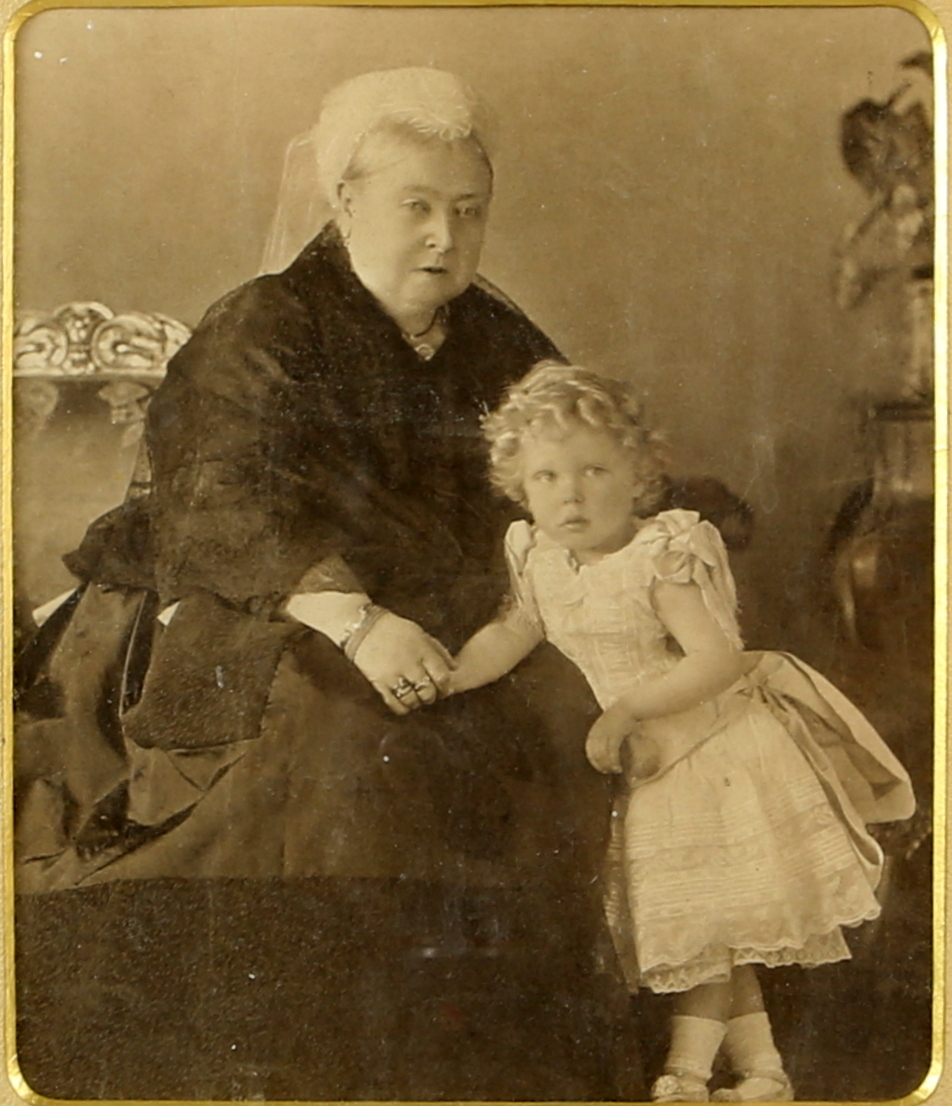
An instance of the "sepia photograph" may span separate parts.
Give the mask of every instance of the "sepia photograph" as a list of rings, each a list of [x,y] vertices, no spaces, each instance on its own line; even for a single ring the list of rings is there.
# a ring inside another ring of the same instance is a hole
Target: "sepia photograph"
[[[936,442],[947,441],[947,375],[936,333],[946,181],[944,41],[911,9],[887,7],[575,5],[37,7],[8,32],[6,164],[12,220],[7,386],[8,719],[6,1059],[13,1092],[32,1101],[915,1102],[933,1090],[941,1065],[941,957],[936,958],[945,743],[934,630],[948,556],[936,547]]]

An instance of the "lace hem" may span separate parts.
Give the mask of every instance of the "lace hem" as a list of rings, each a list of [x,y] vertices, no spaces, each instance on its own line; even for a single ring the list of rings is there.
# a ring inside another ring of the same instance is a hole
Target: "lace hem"
[[[633,926],[631,919],[638,919],[638,905],[629,906],[628,921],[618,917],[613,902],[610,923],[615,934],[630,928],[640,962],[646,972],[695,963],[715,956],[724,963],[729,950],[757,950],[760,962],[774,963],[775,954],[785,956],[790,949],[803,956],[803,963],[808,964],[814,954],[826,957],[817,941],[838,939],[821,936],[839,933],[843,927],[854,928],[879,916],[882,907],[868,891],[796,915],[767,908],[757,912],[744,912],[706,917],[673,917],[666,926],[657,914]]]
[[[661,966],[639,973],[640,984],[656,993],[671,993],[687,991],[700,984],[727,981],[733,967],[745,964],[756,963],[771,967],[798,965],[809,967],[851,959],[851,954],[839,927],[829,933],[809,938],[803,946],[772,949],[744,948],[707,949],[690,961],[676,966]]]

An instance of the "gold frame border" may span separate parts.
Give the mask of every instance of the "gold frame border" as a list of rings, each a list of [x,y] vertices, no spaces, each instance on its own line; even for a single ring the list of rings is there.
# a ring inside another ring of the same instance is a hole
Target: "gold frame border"
[[[12,800],[13,758],[13,633],[12,388],[14,289],[15,46],[18,32],[29,19],[48,10],[237,7],[549,7],[750,8],[846,8],[887,7],[908,11],[926,27],[933,49],[935,159],[934,406],[935,545],[934,712],[932,1063],[920,1086],[888,1106],[916,1106],[936,1092],[945,1068],[947,1013],[949,855],[948,762],[952,734],[950,730],[949,668],[952,655],[950,600],[950,511],[952,507],[952,461],[950,457],[949,302],[950,95],[947,35],[937,14],[919,0],[758,0],[426,0],[233,0],[31,0],[9,14],[3,34],[2,61],[0,244],[0,569],[0,810],[3,819],[0,828],[0,952],[2,1041],[7,1078],[14,1095],[33,1106],[98,1106],[114,1100],[65,1100],[48,1098],[32,1090],[20,1072],[16,1051],[16,1013],[13,963],[14,915]],[[204,1100],[161,1100],[161,1106],[216,1106]],[[838,1101],[814,1100],[807,1106],[837,1106]],[[570,1106],[556,1103],[524,1103],[520,1106]],[[361,1106],[394,1106],[393,1102],[366,1102]],[[305,1106],[284,1100],[279,1106]],[[480,1106],[503,1106],[507,1103],[485,1103]]]
[[[933,822],[934,844],[933,875],[933,1062],[920,1090],[927,1095],[937,1087],[944,1066],[947,1007],[948,911],[948,760],[950,739],[949,712],[950,612],[950,519],[949,300],[949,62],[947,41],[933,14],[933,23],[927,23],[934,49],[936,194],[934,338],[935,382],[935,561],[934,748],[934,783]]]

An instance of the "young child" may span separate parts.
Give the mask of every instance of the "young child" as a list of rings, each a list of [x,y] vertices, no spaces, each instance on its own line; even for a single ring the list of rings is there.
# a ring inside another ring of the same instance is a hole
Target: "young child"
[[[719,1101],[788,1101],[794,1093],[775,1046],[753,964],[813,966],[850,957],[840,927],[857,925],[880,913],[874,893],[884,859],[865,824],[908,817],[915,807],[908,776],[860,713],[820,675],[790,655],[743,653],[737,625],[734,585],[719,532],[690,510],[669,510],[650,517],[663,481],[657,446],[622,385],[576,367],[544,362],[510,390],[500,408],[484,420],[495,486],[524,507],[533,521],[512,523],[505,542],[512,582],[510,601],[497,619],[475,634],[459,653],[450,691],[455,693],[496,680],[547,639],[583,670],[603,711],[587,737],[587,758],[601,772],[625,773],[615,808],[606,874],[606,911],[630,984],[676,994],[667,1062],[651,1093],[655,1102],[707,1101],[712,1062],[723,1044],[739,1081],[712,1096]]]

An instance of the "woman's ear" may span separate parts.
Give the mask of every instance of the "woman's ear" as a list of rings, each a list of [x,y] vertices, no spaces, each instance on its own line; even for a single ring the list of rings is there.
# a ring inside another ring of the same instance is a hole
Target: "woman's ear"
[[[348,181],[341,181],[337,188],[338,209],[349,218],[352,217],[353,197],[354,199],[353,189]]]
[[[336,217],[336,221],[345,245],[349,243],[353,213],[353,191],[348,182],[344,181],[338,185],[337,194],[337,203],[338,213]]]

